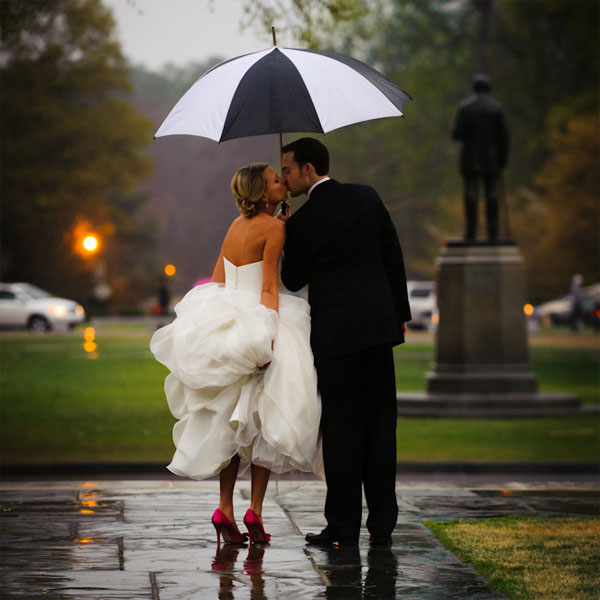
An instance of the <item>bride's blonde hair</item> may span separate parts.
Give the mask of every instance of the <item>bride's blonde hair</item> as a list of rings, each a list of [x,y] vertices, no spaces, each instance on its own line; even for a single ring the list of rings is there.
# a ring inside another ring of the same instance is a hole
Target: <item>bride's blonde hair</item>
[[[262,198],[266,191],[266,181],[264,177],[264,171],[269,165],[266,163],[253,163],[253,164],[240,168],[234,175],[231,181],[231,189],[236,201],[241,214],[246,218],[250,218],[256,214],[258,202]]]

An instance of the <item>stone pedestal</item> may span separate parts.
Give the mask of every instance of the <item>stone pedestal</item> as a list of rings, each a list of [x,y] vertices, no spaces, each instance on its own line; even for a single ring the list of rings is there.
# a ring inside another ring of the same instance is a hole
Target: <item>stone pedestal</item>
[[[525,318],[523,307],[525,303],[525,271],[522,257],[516,245],[455,245],[449,244],[438,259],[438,298],[439,320],[437,334],[435,370],[427,375],[427,388],[429,393],[488,393],[535,392],[537,388],[536,380],[529,368]]]
[[[523,307],[526,301],[525,269],[522,257],[516,245],[509,243],[493,245],[485,243],[468,244],[458,240],[450,241],[437,260],[438,272],[437,290],[439,317],[434,370],[427,374],[427,394],[399,394],[399,414],[438,416],[502,417],[567,414],[579,408],[579,399],[566,395],[538,395],[536,378],[529,367],[526,325]]]

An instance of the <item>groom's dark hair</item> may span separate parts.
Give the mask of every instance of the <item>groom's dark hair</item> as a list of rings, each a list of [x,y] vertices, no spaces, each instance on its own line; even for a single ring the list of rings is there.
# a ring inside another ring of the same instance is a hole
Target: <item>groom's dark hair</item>
[[[317,175],[327,175],[329,168],[329,153],[325,145],[316,139],[308,137],[304,137],[294,141],[286,145],[282,148],[282,154],[290,152],[294,153],[294,160],[298,163],[300,168],[307,163],[311,163],[313,166]]]

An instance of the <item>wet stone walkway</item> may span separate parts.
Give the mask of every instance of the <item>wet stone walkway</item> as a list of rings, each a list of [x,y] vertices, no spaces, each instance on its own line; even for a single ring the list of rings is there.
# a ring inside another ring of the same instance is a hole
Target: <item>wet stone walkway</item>
[[[442,482],[399,482],[397,488],[400,513],[391,548],[370,548],[365,529],[358,547],[325,549],[306,546],[302,537],[309,531],[318,532],[323,526],[324,484],[316,481],[282,481],[271,484],[263,515],[267,530],[274,536],[270,545],[249,547],[222,546],[218,549],[210,517],[218,502],[218,483],[166,480],[112,481],[57,481],[4,482],[1,487],[1,598],[157,599],[251,599],[374,598],[378,599],[485,600],[503,597],[488,590],[483,579],[439,544],[423,521],[515,515],[599,515],[597,483],[504,483],[462,485]],[[240,481],[237,494],[237,515],[239,522],[248,505],[249,481]]]

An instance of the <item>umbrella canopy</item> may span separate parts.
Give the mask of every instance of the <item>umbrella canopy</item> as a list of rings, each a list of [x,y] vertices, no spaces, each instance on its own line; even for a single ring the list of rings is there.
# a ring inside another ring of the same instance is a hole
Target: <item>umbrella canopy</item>
[[[402,106],[410,96],[371,67],[355,59],[334,52],[273,47],[269,49],[248,54],[222,62],[203,75],[178,102],[157,131],[155,137],[180,134],[202,136],[219,142],[236,138],[258,135],[292,132],[312,132],[325,133],[354,123],[386,117],[402,116]]]

